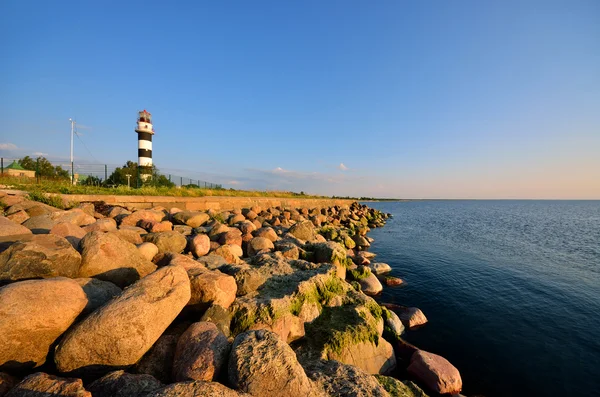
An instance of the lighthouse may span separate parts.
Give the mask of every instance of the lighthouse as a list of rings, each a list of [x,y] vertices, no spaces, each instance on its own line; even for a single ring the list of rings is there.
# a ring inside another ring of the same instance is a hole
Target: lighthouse
[[[137,126],[135,130],[138,135],[138,168],[139,179],[145,182],[149,178],[151,177],[152,171],[152,137],[154,133],[151,114],[145,110],[137,112],[139,113],[137,122]]]

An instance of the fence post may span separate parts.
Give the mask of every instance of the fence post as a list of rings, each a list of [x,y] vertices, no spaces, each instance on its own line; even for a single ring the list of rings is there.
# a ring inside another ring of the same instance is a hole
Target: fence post
[[[169,174],[169,179],[168,177],[170,183],[171,181],[171,174]]]
[[[0,163],[1,173],[3,176],[4,172],[3,158],[3,156],[1,159],[0,157]]]
[[[105,164],[104,166],[105,180],[106,182],[107,178],[107,165]]]
[[[180,186],[183,186],[183,177],[180,177]]]

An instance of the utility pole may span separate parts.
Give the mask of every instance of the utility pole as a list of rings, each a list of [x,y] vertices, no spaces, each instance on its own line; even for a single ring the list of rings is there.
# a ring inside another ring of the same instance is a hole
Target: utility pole
[[[76,121],[71,118],[69,118],[69,120],[71,124],[70,147],[70,153],[71,173],[71,181],[73,185],[74,183],[74,169],[73,148],[73,138],[75,126]]]

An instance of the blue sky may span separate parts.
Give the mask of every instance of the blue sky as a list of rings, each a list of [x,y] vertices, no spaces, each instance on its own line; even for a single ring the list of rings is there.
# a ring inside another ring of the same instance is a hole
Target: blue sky
[[[422,198],[600,198],[600,1],[353,1],[251,2],[172,2],[2,1],[0,10],[0,155],[10,158],[45,152],[50,159],[69,159],[69,117],[77,117],[83,136],[74,143],[77,162],[120,164],[137,158],[136,111],[146,109],[153,113],[156,132],[153,148],[154,163],[162,170],[240,188],[292,190],[326,194]]]

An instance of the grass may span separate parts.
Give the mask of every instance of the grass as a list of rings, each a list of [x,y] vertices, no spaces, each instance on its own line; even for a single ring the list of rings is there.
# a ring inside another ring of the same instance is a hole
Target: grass
[[[172,187],[156,187],[148,186],[137,189],[124,186],[119,186],[114,188],[95,186],[75,185],[71,185],[68,180],[42,180],[38,183],[35,179],[4,176],[0,178],[0,184],[9,186],[15,189],[23,190],[28,192],[33,191],[38,191],[48,193],[98,195],[131,195],[189,197],[222,196],[235,197],[266,197],[289,198],[331,198],[326,196],[310,195],[286,191],[262,191],[223,189]]]
[[[31,200],[43,203],[59,209],[65,209],[63,202],[61,198],[56,196],[47,196],[42,192],[38,190],[33,190],[28,193],[28,198]]]
[[[427,397],[427,395],[417,386],[412,382],[408,381],[402,382],[392,377],[380,375],[375,374],[375,377],[382,387],[393,397]]]
[[[370,276],[371,275],[371,271],[368,267],[364,266],[363,266],[356,269],[349,270],[352,279],[354,280],[358,280],[366,278]]]
[[[293,315],[299,315],[302,309],[305,304],[317,304],[320,309],[323,305],[327,305],[337,296],[344,293],[344,287],[341,280],[336,277],[331,277],[322,284],[318,284],[305,293],[296,295],[292,300],[290,307],[290,310]]]

